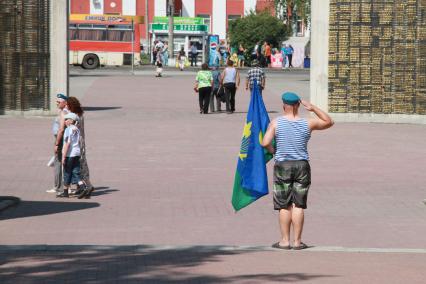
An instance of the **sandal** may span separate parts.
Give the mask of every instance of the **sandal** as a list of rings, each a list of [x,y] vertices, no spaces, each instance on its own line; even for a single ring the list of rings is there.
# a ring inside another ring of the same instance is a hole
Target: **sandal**
[[[293,247],[293,250],[302,250],[308,248],[309,248],[309,246],[302,242],[301,242],[299,246],[297,246]]]
[[[288,250],[292,249],[291,248],[291,246],[290,245],[284,246],[280,245],[280,243],[278,242],[276,243],[275,243],[271,246],[274,248]]]

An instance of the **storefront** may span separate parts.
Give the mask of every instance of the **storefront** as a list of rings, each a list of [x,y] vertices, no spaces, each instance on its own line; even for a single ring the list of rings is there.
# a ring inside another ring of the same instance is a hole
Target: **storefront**
[[[198,51],[198,65],[204,62],[205,54],[204,47],[207,35],[208,35],[208,26],[204,24],[204,18],[174,17],[174,53],[176,57],[180,49],[183,47],[187,55],[191,44],[196,44]],[[152,49],[153,43],[157,40],[164,42],[168,41],[169,28],[168,21],[168,17],[154,17],[154,22],[150,24],[149,30],[151,39],[150,42],[150,49]]]

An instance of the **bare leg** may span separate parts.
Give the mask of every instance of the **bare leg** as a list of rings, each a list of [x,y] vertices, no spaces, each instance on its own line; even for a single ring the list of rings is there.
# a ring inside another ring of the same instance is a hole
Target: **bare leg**
[[[293,225],[294,237],[294,245],[295,247],[300,246],[301,242],[301,237],[303,229],[304,221],[304,210],[303,208],[299,208],[293,205],[292,212],[291,221]]]
[[[291,206],[286,209],[281,209],[279,212],[279,221],[282,238],[281,242],[280,240],[280,245],[283,246],[288,246],[290,242],[290,229],[292,218],[292,208]]]

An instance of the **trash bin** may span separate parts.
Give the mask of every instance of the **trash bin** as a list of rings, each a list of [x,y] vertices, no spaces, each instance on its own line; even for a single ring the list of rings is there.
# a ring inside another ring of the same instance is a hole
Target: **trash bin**
[[[310,68],[310,59],[311,58],[308,57],[304,58],[304,68]]]

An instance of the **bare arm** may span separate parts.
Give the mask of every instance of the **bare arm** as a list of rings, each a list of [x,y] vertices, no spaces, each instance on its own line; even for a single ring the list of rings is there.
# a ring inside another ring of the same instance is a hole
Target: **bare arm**
[[[220,85],[223,85],[223,83],[225,75],[226,70],[225,68],[221,74],[220,79]]]
[[[70,142],[69,141],[65,143],[64,144],[62,151],[62,164],[65,165],[66,154],[67,154],[69,146],[70,146]]]
[[[274,154],[275,152],[275,148],[274,148],[272,143],[275,136],[276,124],[276,120],[273,120],[269,125],[267,130],[263,138],[261,145],[265,148],[266,148],[269,153]]]
[[[249,78],[246,78],[246,82],[245,84],[246,86],[245,87],[247,91],[249,87]]]
[[[60,113],[60,124],[56,139],[55,146],[55,153],[59,152],[58,151],[58,147],[60,143],[63,138],[63,136],[65,128],[64,112],[62,110]]]
[[[305,109],[316,114],[317,118],[311,119],[309,121],[309,127],[311,131],[314,130],[323,130],[329,128],[333,126],[334,122],[328,114],[316,106],[306,101],[302,100],[301,99],[301,103],[305,108]]]
[[[240,84],[240,75],[238,69],[236,72],[236,87],[238,88]]]

